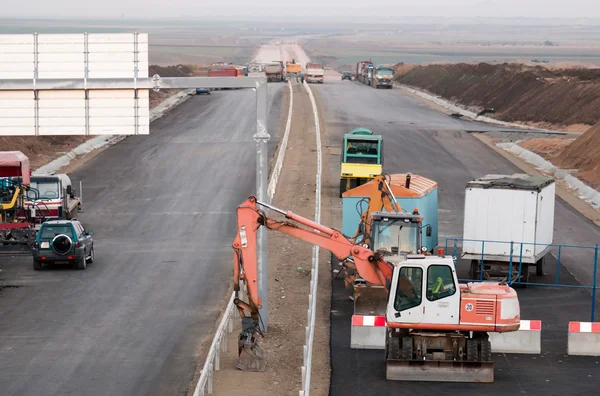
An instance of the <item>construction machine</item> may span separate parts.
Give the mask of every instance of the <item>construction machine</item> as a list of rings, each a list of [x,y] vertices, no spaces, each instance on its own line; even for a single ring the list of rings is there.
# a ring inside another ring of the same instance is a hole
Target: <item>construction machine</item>
[[[234,253],[234,301],[242,319],[242,330],[239,336],[237,368],[248,371],[265,371],[266,359],[257,339],[262,335],[259,327],[261,299],[258,293],[257,234],[261,226],[308,242],[328,250],[341,261],[348,261],[366,281],[383,286],[388,294],[386,321],[386,379],[391,380],[467,382],[493,382],[493,363],[488,332],[509,332],[518,330],[520,325],[520,307],[516,292],[507,285],[497,282],[458,284],[453,258],[442,254],[434,256],[416,255],[399,255],[400,246],[374,251],[364,246],[355,244],[340,232],[295,214],[258,201],[252,195],[237,208],[237,232],[232,246]],[[263,208],[284,215],[284,221],[268,217]],[[241,298],[242,286],[247,296],[247,301]]]
[[[16,151],[0,152],[0,254],[6,255],[25,254],[30,254],[36,235],[34,223],[36,209],[26,210],[26,196],[40,194],[37,190],[30,187],[31,170],[28,158],[20,152]]]
[[[345,191],[365,183],[371,180],[376,176],[382,174],[383,156],[383,143],[382,136],[378,135],[374,135],[372,131],[366,128],[356,128],[349,133],[344,135],[343,141],[341,161],[340,188],[340,198]]]

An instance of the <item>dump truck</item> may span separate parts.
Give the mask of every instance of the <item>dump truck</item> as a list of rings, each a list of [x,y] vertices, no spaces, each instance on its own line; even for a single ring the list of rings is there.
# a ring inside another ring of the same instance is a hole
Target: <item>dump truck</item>
[[[318,83],[322,84],[324,81],[324,68],[322,64],[308,62],[306,65],[306,79],[307,83]]]
[[[209,77],[237,77],[238,75],[238,71],[236,67],[232,66],[214,66],[209,69],[208,74]]]
[[[365,183],[382,173],[383,157],[383,141],[381,135],[374,135],[372,131],[366,128],[356,128],[349,133],[344,135],[342,149],[339,198],[345,191]]]
[[[374,67],[368,81],[368,85],[377,89],[382,87],[390,89],[393,87],[393,83],[394,69],[391,67],[380,65],[375,67]]]
[[[465,191],[463,242],[461,258],[470,261],[469,279],[497,280],[508,281],[509,276],[515,282],[529,282],[530,270],[534,268],[537,276],[544,276],[544,258],[550,252],[553,241],[555,198],[555,179],[547,176],[532,176],[524,174],[502,175],[490,174],[467,183]]]
[[[362,70],[361,80],[360,80],[363,84],[370,85],[373,74],[374,64],[367,64]]]
[[[516,331],[520,328],[520,307],[518,297],[514,289],[499,282],[459,284],[452,256],[398,255],[397,250],[375,252],[364,246],[355,244],[338,231],[293,213],[259,201],[253,195],[237,207],[237,231],[232,245],[234,272],[233,276],[234,302],[241,317],[242,329],[238,337],[238,356],[235,367],[244,371],[264,372],[267,364],[264,352],[259,343],[259,336],[263,336],[259,326],[259,310],[262,306],[259,288],[257,249],[257,235],[260,227],[279,232],[328,250],[340,261],[348,261],[366,281],[382,286],[388,295],[385,319],[385,344],[386,380],[457,382],[494,382],[494,376],[491,346],[488,333],[502,333]],[[282,215],[283,219],[268,217],[265,210]],[[396,225],[392,233],[402,226]]]
[[[368,65],[372,65],[372,61],[361,61],[357,63],[355,73],[355,79],[359,81],[360,82],[364,83],[363,78],[363,73],[364,69],[366,69]]]
[[[272,62],[265,65],[264,70],[268,82],[279,82],[284,81],[284,70],[282,64],[278,62]]]
[[[286,75],[285,77],[287,81],[289,81],[295,79],[300,82],[304,80],[302,73],[302,68],[301,64],[296,63],[294,59],[293,58],[292,62],[286,62]]]

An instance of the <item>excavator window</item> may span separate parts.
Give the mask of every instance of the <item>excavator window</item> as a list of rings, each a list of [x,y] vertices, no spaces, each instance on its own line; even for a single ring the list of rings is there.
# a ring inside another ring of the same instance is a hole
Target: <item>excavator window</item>
[[[422,287],[423,269],[418,267],[404,267],[400,269],[394,305],[395,310],[399,312],[421,305],[422,299]]]
[[[454,284],[454,280],[451,268],[446,265],[431,265],[428,269],[427,280],[428,278],[427,287],[427,297],[429,301],[434,301],[453,295],[456,291],[456,285]]]
[[[379,141],[352,140],[348,140],[346,150],[345,163],[358,163],[377,164],[379,160],[378,156],[379,152]]]

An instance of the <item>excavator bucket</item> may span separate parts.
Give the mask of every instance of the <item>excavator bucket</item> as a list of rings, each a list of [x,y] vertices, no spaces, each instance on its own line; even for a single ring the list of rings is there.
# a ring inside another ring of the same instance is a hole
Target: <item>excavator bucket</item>
[[[493,362],[472,362],[423,360],[400,360],[388,359],[386,362],[386,380],[412,381],[445,382],[494,383],[494,366]]]
[[[240,335],[238,342],[239,355],[236,364],[236,368],[245,371],[261,372],[265,371],[266,365],[266,360],[265,360],[262,348],[257,344],[255,339],[249,339],[245,335]]]

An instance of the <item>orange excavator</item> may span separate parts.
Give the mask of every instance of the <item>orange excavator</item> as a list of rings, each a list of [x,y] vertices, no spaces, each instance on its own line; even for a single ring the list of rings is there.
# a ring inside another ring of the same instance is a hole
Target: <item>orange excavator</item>
[[[248,371],[265,371],[266,365],[264,354],[258,342],[261,301],[258,293],[257,232],[261,226],[302,240],[328,250],[341,261],[349,261],[365,281],[383,286],[388,294],[386,317],[386,379],[391,380],[462,382],[493,382],[493,363],[488,332],[509,332],[518,330],[520,325],[520,307],[516,292],[509,286],[495,282],[459,284],[455,270],[453,258],[443,255],[427,256],[420,254],[399,255],[398,247],[373,251],[367,247],[355,244],[338,231],[292,213],[258,201],[253,195],[237,207],[237,233],[233,243],[235,303],[242,318],[242,330],[239,336],[237,368]],[[285,219],[279,220],[268,217],[262,208],[284,215]],[[243,285],[248,301],[239,298]]]

